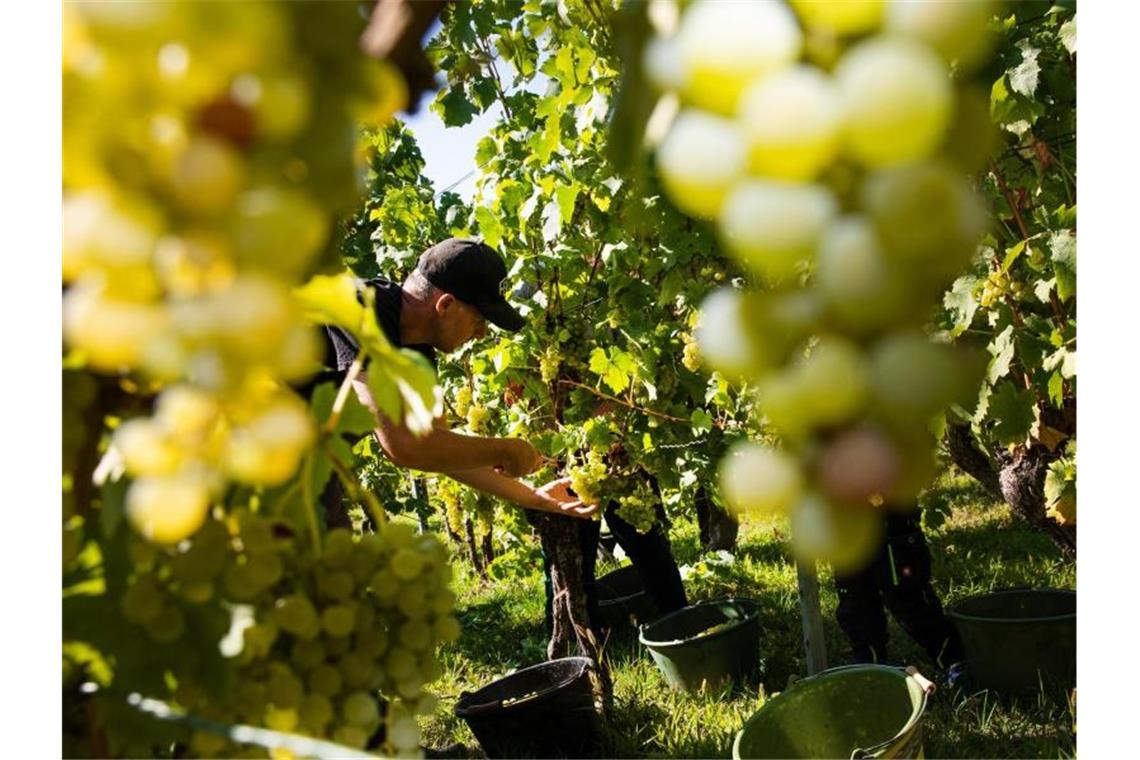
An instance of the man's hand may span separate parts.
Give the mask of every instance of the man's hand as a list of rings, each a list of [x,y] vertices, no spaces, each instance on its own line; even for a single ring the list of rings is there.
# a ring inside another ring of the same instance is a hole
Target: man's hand
[[[523,439],[513,438],[499,439],[499,444],[501,463],[495,466],[495,470],[506,476],[516,478],[533,472],[540,467],[543,461],[542,455],[529,443]]]
[[[569,486],[570,478],[562,478],[550,482],[536,489],[540,504],[538,508],[544,511],[587,519],[592,517],[598,511],[598,505],[583,504],[577,497],[572,495]]]

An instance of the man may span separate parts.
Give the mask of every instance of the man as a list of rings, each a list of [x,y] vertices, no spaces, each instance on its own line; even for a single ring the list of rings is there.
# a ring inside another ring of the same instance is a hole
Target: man
[[[851,643],[854,661],[863,663],[887,661],[887,622],[884,608],[889,609],[902,629],[925,650],[952,683],[961,676],[964,651],[956,631],[944,615],[941,603],[931,583],[931,555],[921,526],[919,510],[906,513],[888,512],[885,518],[885,538],[877,554],[865,569],[849,574],[835,574],[835,582],[839,599],[836,615],[838,622]]]
[[[394,345],[416,350],[435,365],[437,351],[450,352],[486,334],[487,322],[512,332],[521,329],[525,321],[500,293],[500,284],[508,272],[498,254],[485,244],[471,239],[450,238],[426,250],[402,286],[383,277],[366,282],[375,292],[375,310],[379,326]],[[416,437],[398,421],[391,420],[377,410],[362,373],[353,383],[360,400],[377,415],[376,439],[389,459],[397,466],[444,474],[466,485],[528,509],[587,518],[598,508],[581,502],[569,492],[568,479],[559,479],[538,488],[518,479],[536,470],[543,461],[541,454],[524,439],[474,436],[451,432],[443,418],[436,418],[432,432]],[[360,350],[354,338],[338,328],[326,325],[330,351],[326,363],[342,378]],[[327,518],[342,512],[339,490],[334,478],[322,498]]]

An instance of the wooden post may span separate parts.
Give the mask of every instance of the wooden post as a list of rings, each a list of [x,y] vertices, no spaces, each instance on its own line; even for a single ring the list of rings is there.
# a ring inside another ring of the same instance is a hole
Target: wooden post
[[[819,585],[814,561],[810,566],[797,561],[797,576],[803,639],[805,650],[808,675],[813,675],[827,668],[827,660],[819,593]]]

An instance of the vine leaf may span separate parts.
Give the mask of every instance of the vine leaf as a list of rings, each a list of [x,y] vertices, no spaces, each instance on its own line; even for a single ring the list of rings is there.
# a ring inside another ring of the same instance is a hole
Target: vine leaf
[[[1063,231],[1054,234],[1051,238],[1050,243],[1053,267],[1057,282],[1057,295],[1062,301],[1066,301],[1076,294],[1076,238],[1071,231]]]
[[[1037,411],[1034,392],[1030,389],[1018,389],[1011,381],[1005,380],[995,387],[993,395],[989,398],[989,416],[995,423],[993,431],[995,439],[1002,445],[1007,445],[1023,442],[1031,432],[1037,419]]]
[[[964,276],[957,279],[950,290],[944,295],[943,304],[951,312],[953,319],[953,324],[950,334],[952,338],[956,338],[963,334],[972,323],[978,308],[978,302],[974,296],[974,292],[979,282],[978,278],[971,276]]]
[[[1013,334],[1013,325],[1008,325],[994,340],[989,349],[993,356],[987,371],[987,379],[990,384],[994,384],[1001,378],[1008,374],[1010,366],[1015,354],[1015,344]]]
[[[1058,33],[1060,39],[1065,48],[1071,54],[1075,54],[1077,49],[1077,40],[1076,17],[1075,16],[1062,24]]]
[[[1017,44],[1022,53],[1022,62],[1009,72],[1010,87],[1015,92],[1028,97],[1032,97],[1037,88],[1040,71],[1040,66],[1037,59],[1041,51],[1037,48],[1033,47],[1029,40],[1023,39]]]

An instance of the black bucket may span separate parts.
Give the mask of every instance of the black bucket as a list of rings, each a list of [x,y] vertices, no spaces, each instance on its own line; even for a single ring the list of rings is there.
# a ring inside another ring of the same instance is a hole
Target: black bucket
[[[653,599],[645,589],[640,576],[635,567],[628,565],[613,571],[596,580],[597,598],[604,625],[615,630],[634,629],[638,625],[651,621],[658,613],[657,607]]]
[[[959,632],[965,650],[968,669],[972,680],[977,686],[1012,695],[1032,695],[1042,688],[1070,688],[1076,685],[1076,592],[1062,589],[1009,589],[966,598],[948,606],[947,613]]]
[[[550,661],[523,669],[493,682],[473,693],[463,693],[455,708],[455,714],[465,720],[489,758],[514,758],[594,757],[598,755],[601,745],[601,720],[591,680],[592,660],[585,657],[570,657]]]

